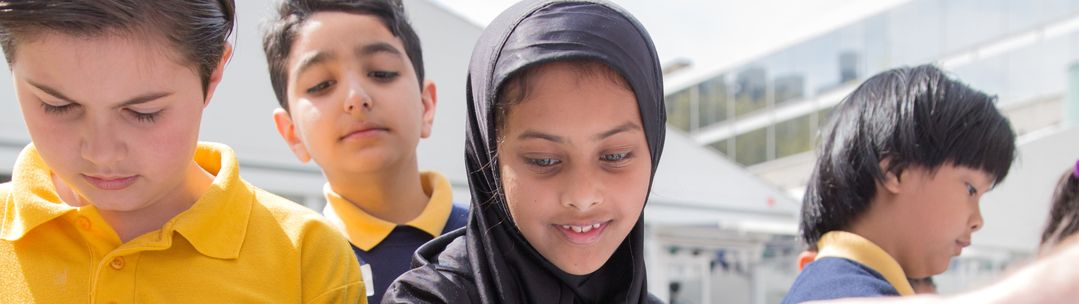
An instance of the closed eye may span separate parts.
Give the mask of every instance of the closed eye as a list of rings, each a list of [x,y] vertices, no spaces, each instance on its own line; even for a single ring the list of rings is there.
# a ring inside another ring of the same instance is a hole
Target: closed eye
[[[60,115],[64,114],[74,109],[79,105],[71,103],[60,106],[56,106],[46,103],[42,102],[41,105],[44,111],[49,114]]]
[[[336,81],[332,80],[327,80],[329,81],[324,81],[317,84],[307,89],[306,92],[309,94],[317,94],[324,91],[329,88],[335,84],[336,84]]]

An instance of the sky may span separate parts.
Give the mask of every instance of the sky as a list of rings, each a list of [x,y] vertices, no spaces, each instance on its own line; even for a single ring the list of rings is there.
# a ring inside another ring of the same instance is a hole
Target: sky
[[[677,61],[688,61],[696,69],[715,70],[750,60],[768,52],[823,33],[842,25],[848,24],[908,1],[903,0],[780,0],[614,0],[635,15],[651,34],[661,61],[665,65]],[[507,0],[430,0],[480,25],[486,25],[503,10],[517,1]]]

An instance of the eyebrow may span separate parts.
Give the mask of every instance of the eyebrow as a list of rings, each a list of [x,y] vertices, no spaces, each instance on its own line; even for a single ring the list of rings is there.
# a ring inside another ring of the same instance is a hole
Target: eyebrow
[[[153,92],[145,94],[130,99],[119,104],[117,107],[122,107],[140,104],[152,101],[172,95],[174,92]],[[59,90],[49,87],[49,86],[33,82],[28,80],[27,83],[44,92],[55,97],[71,103],[77,103],[74,99],[70,98],[59,92]]]
[[[385,42],[377,42],[358,46],[353,51],[355,57],[361,58],[379,53],[385,53],[397,56],[401,56],[402,52],[390,44]],[[298,63],[295,75],[301,75],[308,69],[312,67],[337,58],[335,53],[320,50],[315,53],[304,57]]]
[[[628,122],[593,136],[593,140],[602,140],[617,134],[635,130],[641,130],[641,127],[637,124],[630,122]],[[532,130],[527,130],[517,137],[519,140],[532,139],[540,139],[558,143],[562,143],[566,141],[563,138],[559,136]]]
[[[298,64],[295,75],[299,75],[303,74],[306,70],[314,66],[336,58],[335,54],[320,50],[313,54],[301,58]]]
[[[361,57],[370,56],[379,53],[387,53],[392,55],[399,56],[402,54],[400,50],[388,43],[384,42],[376,42],[356,47],[353,54],[357,57]]]
[[[610,137],[619,133],[631,131],[636,130],[641,130],[640,126],[631,122],[626,122],[626,123],[607,131],[594,136],[594,140],[601,140]]]

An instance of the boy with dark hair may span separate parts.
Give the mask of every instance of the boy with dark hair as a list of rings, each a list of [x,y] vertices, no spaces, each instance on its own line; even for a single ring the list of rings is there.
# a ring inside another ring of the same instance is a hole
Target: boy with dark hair
[[[1015,135],[1008,121],[994,106],[994,98],[952,79],[935,67],[926,65],[887,71],[870,78],[835,108],[823,139],[821,149],[803,201],[801,229],[803,241],[820,249],[816,259],[801,272],[783,302],[788,303],[839,298],[914,294],[906,277],[927,277],[945,272],[952,258],[971,242],[971,235],[983,225],[978,204],[981,196],[1005,179],[1015,155]]]
[[[404,15],[400,2],[376,0],[292,0],[281,3],[278,17],[265,34],[264,43],[272,84],[280,106],[273,115],[277,130],[300,161],[315,160],[328,180],[324,190],[328,202],[323,214],[349,238],[364,271],[370,302],[378,303],[389,284],[409,268],[410,258],[418,247],[437,236],[464,226],[468,209],[454,206],[449,181],[437,172],[419,172],[416,154],[417,141],[430,135],[436,107],[435,83],[423,78],[423,64],[419,40]]]

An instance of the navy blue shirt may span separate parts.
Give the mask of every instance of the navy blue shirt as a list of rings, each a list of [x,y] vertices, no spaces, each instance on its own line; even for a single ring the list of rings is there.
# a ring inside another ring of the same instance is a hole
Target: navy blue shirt
[[[398,277],[409,269],[412,256],[419,247],[434,238],[430,234],[412,226],[398,225],[387,237],[369,251],[365,251],[352,245],[352,247],[361,265],[370,265],[374,282],[363,282],[367,284],[374,284],[375,294],[367,298],[369,303],[380,303],[383,295],[391,283]],[[441,234],[444,234],[465,226],[468,218],[468,209],[454,204],[447,221]]]
[[[798,276],[782,302],[783,304],[822,300],[858,297],[899,296],[898,291],[878,272],[861,264],[845,258],[824,257],[807,265]]]

